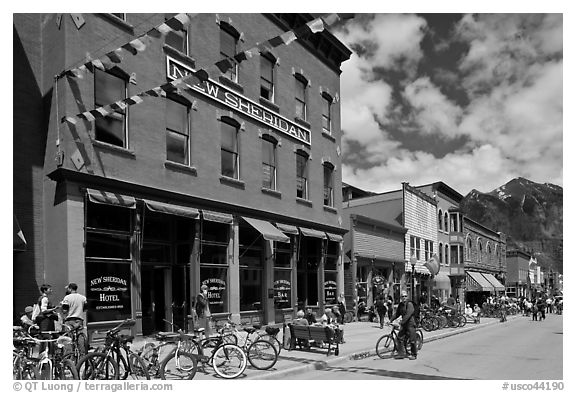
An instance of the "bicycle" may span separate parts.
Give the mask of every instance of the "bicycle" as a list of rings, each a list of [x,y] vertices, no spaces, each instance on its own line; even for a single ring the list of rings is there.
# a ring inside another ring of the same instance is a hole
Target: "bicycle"
[[[83,331],[83,326],[78,326],[72,327],[68,325],[64,324],[62,329],[66,329],[65,334],[71,338],[71,345],[65,348],[65,353],[64,357],[72,361],[77,365],[80,359],[87,354],[88,350],[88,342],[85,334]]]
[[[29,338],[36,343],[46,343],[45,349],[40,353],[40,357],[32,360],[37,362],[38,371],[40,375],[40,379],[47,380],[78,380],[78,374],[74,364],[71,360],[64,358],[64,347],[71,344],[71,338],[67,336],[62,331],[39,331],[38,335],[42,337],[49,337],[47,338],[35,338],[30,335],[30,331],[31,327],[28,334]]]
[[[158,345],[151,343],[145,344],[139,354],[145,362],[147,370],[153,377],[157,377],[161,379],[193,379],[197,371],[197,357],[187,351],[189,341],[195,339],[194,335],[187,334],[170,321],[163,319],[177,328],[177,332],[160,332],[155,335],[155,338],[162,343]],[[165,347],[171,347],[168,353],[160,362],[161,353]],[[175,344],[176,348],[173,348]]]
[[[398,353],[398,342],[399,338],[398,334],[399,326],[395,324],[386,323],[387,326],[392,326],[390,333],[384,335],[379,338],[376,343],[376,353],[379,357],[383,359],[385,358],[384,354],[391,351],[391,357]],[[416,345],[418,350],[422,349],[423,343],[423,334],[421,329],[416,329]],[[404,347],[406,352],[411,351],[410,340],[407,334],[404,338]]]
[[[245,352],[236,344],[237,340],[236,336],[230,334],[226,336],[220,335],[212,337],[208,337],[200,340],[194,334],[193,338],[183,343],[186,352],[192,354],[205,371],[204,364],[211,365],[217,375],[225,379],[233,379],[243,374],[247,366],[247,357]],[[204,328],[196,329],[195,333],[204,334]]]
[[[40,378],[36,365],[30,358],[31,350],[37,344],[34,340],[22,334],[22,328],[18,327],[13,330],[14,333],[13,338],[13,380],[36,380]]]
[[[126,327],[130,327],[135,325],[135,320],[131,319],[126,319],[114,328],[104,332],[106,335],[104,346],[93,352],[87,354],[78,361],[77,368],[80,379],[112,380],[117,379],[126,379],[130,376],[134,379],[150,379],[146,365],[140,356],[131,351],[129,344],[133,342],[134,336],[124,335],[119,334],[120,330]]]
[[[267,370],[274,366],[278,359],[278,351],[272,343],[273,340],[280,348],[280,342],[268,333],[259,333],[259,326],[257,325],[250,327],[242,325],[243,331],[238,331],[238,324],[232,321],[228,315],[227,321],[220,330],[223,338],[227,340],[230,333],[236,337],[237,345],[246,353],[249,363],[255,368],[261,370]],[[246,333],[245,338],[242,333]],[[262,339],[265,335],[267,339]],[[242,340],[240,345],[238,340]]]
[[[355,317],[354,311],[346,311],[344,314],[343,319],[344,323],[351,323],[354,319],[354,315]]]

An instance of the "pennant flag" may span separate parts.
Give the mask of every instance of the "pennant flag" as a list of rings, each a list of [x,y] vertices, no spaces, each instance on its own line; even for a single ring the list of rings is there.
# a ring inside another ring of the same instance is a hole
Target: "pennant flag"
[[[298,39],[304,38],[311,33],[311,31],[307,24],[297,27],[299,28],[294,29],[294,33]]]
[[[120,109],[120,110],[124,110],[127,106],[123,101],[118,101],[110,105],[111,108],[115,110]]]
[[[174,30],[164,22],[163,24],[159,25],[157,29],[161,34],[163,36]]]
[[[108,53],[105,55],[114,63],[121,63],[122,59],[122,58],[118,52],[117,51],[119,50],[115,50]]]
[[[225,74],[228,70],[232,68],[233,66],[232,62],[227,58],[225,58],[215,63],[216,66],[218,67],[222,74]]]
[[[75,125],[77,124],[77,120],[74,117],[70,116],[65,116],[64,118],[63,116],[62,122],[64,122],[64,121],[69,123]]]
[[[100,108],[96,108],[98,109],[90,110],[89,112],[95,119],[104,117],[104,115],[99,111],[97,110]]]
[[[131,97],[125,100],[128,105],[133,105],[142,103],[143,101],[143,99],[138,95],[136,95]]]
[[[308,26],[312,33],[315,33],[320,32],[324,30],[324,23],[322,19],[320,18],[318,18],[311,21],[306,24]]]
[[[105,71],[105,68],[101,60],[97,59],[93,60],[92,59],[91,63],[94,67],[103,71]]]
[[[261,53],[263,53],[271,51],[272,47],[270,45],[266,40],[265,42],[259,43],[256,46],[260,52]]]
[[[132,47],[139,52],[141,52],[145,50],[146,46],[144,42],[141,39],[137,38],[129,42]]]
[[[81,14],[71,13],[73,14],[70,14],[75,25],[76,25],[77,29],[80,29],[85,23],[85,21]]]
[[[322,18],[327,26],[329,26],[337,22],[340,18],[338,15],[339,14],[334,14],[330,14]]]
[[[247,58],[251,58],[256,54],[258,53],[258,49],[259,48],[255,47],[245,51],[243,52],[246,54]]]
[[[338,13],[339,18],[343,20],[346,20],[354,18],[355,13]]]
[[[284,44],[284,42],[281,37],[280,35],[269,40],[268,41],[273,48],[277,47]]]
[[[102,56],[100,59],[105,69],[108,70],[114,67],[115,65],[107,55]]]
[[[56,22],[59,29],[61,26],[62,14],[57,14],[56,17]]]
[[[284,33],[281,35],[280,36],[283,42],[287,45],[291,44],[293,41],[297,39],[297,38],[294,32],[293,31],[289,31],[285,33]]]
[[[109,114],[111,113],[109,111],[104,108],[106,107],[98,107],[100,108],[96,108],[96,111],[100,113],[103,117],[105,117]]]
[[[152,28],[147,34],[148,36],[153,38],[158,39],[162,37],[162,35],[158,29],[156,28]]]
[[[247,56],[245,52],[240,52],[234,56],[234,60],[236,60],[236,62],[240,63],[245,60],[247,60]]]
[[[122,45],[122,48],[129,52],[133,55],[135,55],[137,54],[137,50],[130,44],[132,43],[129,43]]]
[[[95,119],[95,117],[89,112],[84,112],[80,114],[79,117],[82,118],[86,119],[88,121],[94,121]]]
[[[196,75],[201,82],[204,82],[208,80],[209,79],[209,75],[207,71],[203,69],[201,69],[196,71]]]

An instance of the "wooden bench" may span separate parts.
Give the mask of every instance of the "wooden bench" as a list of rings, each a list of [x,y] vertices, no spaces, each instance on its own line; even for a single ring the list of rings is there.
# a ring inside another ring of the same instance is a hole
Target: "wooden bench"
[[[296,346],[303,348],[302,342],[308,345],[311,340],[317,343],[323,343],[328,345],[327,357],[333,351],[337,357],[339,353],[339,348],[340,336],[332,328],[321,326],[305,326],[289,324],[289,326],[291,337],[291,349],[296,349]]]

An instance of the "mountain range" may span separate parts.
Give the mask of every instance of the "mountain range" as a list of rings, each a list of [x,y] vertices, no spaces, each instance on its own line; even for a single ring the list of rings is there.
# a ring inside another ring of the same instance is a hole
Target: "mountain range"
[[[525,251],[537,258],[539,265],[543,266],[546,270],[550,269],[563,273],[563,187],[548,183],[541,184],[519,177],[488,193],[483,193],[474,189],[465,196],[460,206],[466,216],[477,222],[493,230],[505,233],[507,237],[507,250],[518,249]]]

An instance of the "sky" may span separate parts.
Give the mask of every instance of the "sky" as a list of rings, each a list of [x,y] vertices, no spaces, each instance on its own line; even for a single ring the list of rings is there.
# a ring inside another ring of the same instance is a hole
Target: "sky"
[[[441,180],[465,196],[472,188],[486,193],[519,176],[540,183],[563,184],[563,15],[512,13],[488,14],[362,14],[331,31],[353,51],[351,58],[342,64],[341,85],[341,116],[343,161],[342,178],[344,182],[368,191],[381,192],[398,189],[404,181],[416,186]]]

